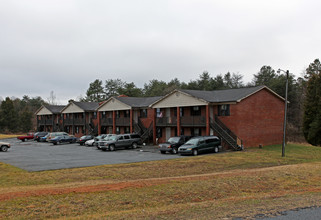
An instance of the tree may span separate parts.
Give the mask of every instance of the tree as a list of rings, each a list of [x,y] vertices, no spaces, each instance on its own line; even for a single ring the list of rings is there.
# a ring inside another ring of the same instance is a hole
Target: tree
[[[24,111],[19,115],[20,129],[21,131],[26,132],[30,131],[32,127],[32,112],[29,111],[28,107],[26,107]]]
[[[6,97],[5,101],[2,102],[0,110],[0,120],[1,130],[9,130],[10,132],[14,132],[18,130],[17,126],[18,124],[18,116],[16,111],[15,110],[13,102],[9,97]]]
[[[48,104],[52,105],[56,105],[57,104],[56,101],[56,95],[55,95],[53,90],[52,92],[51,90],[50,95],[47,99],[48,99]]]
[[[121,95],[125,95],[131,97],[141,97],[143,92],[142,91],[141,89],[136,87],[136,86],[133,82],[131,83],[125,83],[123,87],[121,87],[118,89],[118,93]]]
[[[104,91],[107,99],[108,98],[112,96],[116,96],[121,94],[119,92],[120,90],[120,89],[124,88],[125,83],[119,79],[113,80],[114,79],[110,79],[105,81],[105,84]]]
[[[148,97],[157,96],[165,95],[166,94],[167,84],[166,82],[153,79],[155,80],[149,80],[149,84],[144,83],[144,90],[143,88],[144,94],[144,96]]]
[[[94,82],[90,83],[90,85],[86,93],[85,101],[96,102],[100,102],[106,99],[106,94],[105,96],[104,90],[102,85],[102,81],[98,79],[97,78]]]
[[[304,109],[303,128],[303,133],[306,140],[311,144],[315,146],[320,146],[321,144],[321,86],[321,64],[318,58],[312,63],[310,64],[306,71],[306,76],[305,76],[308,80],[307,84],[306,97]]]
[[[257,74],[254,74],[254,79],[252,80],[254,85],[257,86],[261,85],[265,85],[269,87],[273,84],[276,76],[274,69],[273,69],[269,66],[263,66]]]
[[[242,79],[243,77],[242,75],[237,73],[233,73],[232,76],[230,72],[227,72],[224,76],[223,81],[224,79],[225,88],[239,88],[244,86],[243,83]]]

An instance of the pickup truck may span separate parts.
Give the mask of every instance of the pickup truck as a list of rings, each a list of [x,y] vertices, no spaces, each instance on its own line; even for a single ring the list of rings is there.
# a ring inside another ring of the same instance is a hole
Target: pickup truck
[[[27,135],[19,136],[16,138],[18,139],[24,142],[24,141],[32,139],[34,139],[34,133],[28,133]]]

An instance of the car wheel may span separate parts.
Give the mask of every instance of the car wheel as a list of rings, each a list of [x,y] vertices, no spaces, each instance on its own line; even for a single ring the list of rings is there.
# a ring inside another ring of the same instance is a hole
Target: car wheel
[[[165,154],[167,152],[165,151],[161,151],[160,150],[161,154]]]
[[[137,148],[137,143],[133,142],[135,143],[132,143],[132,148],[135,149]]]
[[[177,154],[178,152],[176,148],[173,148],[171,152],[174,154]]]
[[[195,148],[192,152],[193,156],[197,156],[198,154],[198,152]]]
[[[21,139],[22,142],[25,142],[25,139]]]
[[[214,148],[214,153],[218,153],[219,152],[219,148],[217,147]]]
[[[8,148],[8,147],[3,145],[2,147],[1,145],[1,151],[6,152],[7,152]]]
[[[114,151],[115,150],[115,146],[114,145],[110,145],[109,148],[110,151]]]

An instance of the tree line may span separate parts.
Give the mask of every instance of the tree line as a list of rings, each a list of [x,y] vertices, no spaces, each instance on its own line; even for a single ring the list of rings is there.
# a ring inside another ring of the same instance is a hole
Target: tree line
[[[1,101],[0,110],[0,133],[8,133],[25,132],[33,130],[33,126],[35,119],[34,113],[41,107],[41,105],[47,103],[40,97],[31,98],[25,95],[22,99],[16,98],[12,98],[6,97],[6,100]]]
[[[140,97],[161,96],[167,94],[175,89],[210,90],[230,89],[263,85],[267,86],[281,96],[285,98],[285,89],[286,75],[276,71],[270,66],[265,65],[254,75],[252,81],[245,84],[243,81],[243,75],[236,73],[217,74],[214,78],[209,72],[205,71],[198,76],[198,78],[187,83],[182,82],[175,78],[167,82],[160,80],[154,79],[144,84],[143,88],[139,88],[132,82],[128,83],[119,79],[110,79],[104,80],[97,79],[90,83],[84,98],[80,98],[79,101],[98,102],[106,100],[112,96],[124,95],[132,97]],[[315,59],[304,72],[302,77],[297,78],[290,72],[288,82],[288,99],[289,103],[288,112],[288,130],[289,138],[294,141],[302,141],[302,136],[310,143],[314,145],[321,145],[321,65],[319,59]],[[16,98],[14,99],[7,98],[1,102],[0,111],[0,132],[11,132],[28,131],[32,129],[32,124],[35,119],[34,113],[41,105],[53,102],[55,97],[52,91],[50,99],[47,103],[40,97],[31,98],[25,96],[21,99]]]

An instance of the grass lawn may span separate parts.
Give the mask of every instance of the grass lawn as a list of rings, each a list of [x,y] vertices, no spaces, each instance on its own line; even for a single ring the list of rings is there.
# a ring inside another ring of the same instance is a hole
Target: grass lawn
[[[321,206],[321,148],[301,145],[289,144],[286,148],[286,158],[281,158],[281,146],[269,146],[262,149],[248,149],[242,152],[231,152],[196,156],[189,156],[163,161],[158,161],[127,164],[98,166],[94,167],[35,172],[28,172],[0,162],[0,219],[41,219],[45,218],[60,219],[193,219],[217,219],[224,218],[231,219],[235,217],[252,218],[259,214],[269,215],[281,211],[299,207],[314,206]]]
[[[0,141],[2,139],[11,138],[15,138],[19,136],[21,136],[21,133],[20,135],[14,134],[0,134]]]

